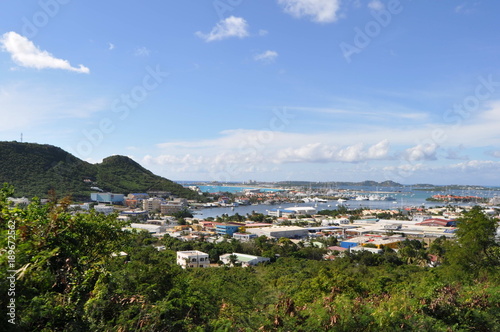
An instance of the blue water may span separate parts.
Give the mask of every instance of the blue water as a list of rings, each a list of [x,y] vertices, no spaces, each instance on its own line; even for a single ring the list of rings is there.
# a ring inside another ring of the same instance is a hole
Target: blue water
[[[238,193],[243,193],[245,189],[258,189],[254,187],[248,187],[240,186],[242,187],[234,186],[222,186],[202,185],[198,185],[198,187],[202,192],[215,193],[221,192]],[[281,189],[267,188],[257,188],[262,192],[273,192],[282,191]]]
[[[427,198],[437,194],[446,194],[467,196],[492,197],[499,194],[499,191],[476,190],[451,190],[446,192],[432,191],[413,190],[406,188],[390,188],[398,190],[389,194],[383,194],[383,192],[388,192],[392,190],[378,188],[380,190],[380,195],[387,195],[397,199],[394,201],[358,201],[351,199],[346,201],[344,204],[348,209],[364,208],[377,209],[399,209],[410,206],[430,207],[447,205],[442,202],[429,202],[425,200]],[[317,211],[328,209],[337,209],[338,203],[335,199],[326,203],[289,203],[270,205],[263,204],[246,206],[210,208],[194,210],[195,216],[197,218],[217,217],[223,214],[232,215],[237,213],[244,216],[253,212],[267,214],[267,210],[278,209],[283,209],[294,206],[302,206],[315,207]],[[199,186],[202,191],[207,190],[215,190],[210,192],[230,191],[227,189],[234,189],[230,192],[240,192],[249,187]],[[377,188],[365,188],[363,190],[373,191],[377,191]],[[271,189],[267,189],[267,191],[276,191]],[[354,191],[360,191],[357,187]],[[266,189],[261,190],[266,192]]]

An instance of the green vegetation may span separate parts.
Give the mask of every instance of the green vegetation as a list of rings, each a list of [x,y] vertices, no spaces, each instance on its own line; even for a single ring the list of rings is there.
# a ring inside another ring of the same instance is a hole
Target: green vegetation
[[[15,325],[8,322],[10,318],[5,311],[10,300],[9,261],[11,253],[3,251],[0,257],[0,307],[4,308],[0,320],[1,330],[26,331],[441,331],[500,331],[500,248],[494,239],[497,224],[476,208],[459,221],[456,240],[437,239],[427,248],[418,240],[405,240],[398,253],[386,247],[380,255],[364,252],[349,254],[331,261],[322,261],[323,249],[284,239],[274,241],[261,237],[249,243],[226,240],[217,244],[205,242],[183,242],[169,236],[159,241],[147,233],[122,231],[123,224],[111,216],[88,214],[73,215],[67,211],[68,199],[43,205],[36,199],[24,209],[8,207],[7,197],[12,195],[12,187],[5,186],[0,191],[0,248],[9,248],[14,240],[15,268]],[[222,253],[240,252],[273,257],[273,262],[255,267],[219,267],[184,270],[175,264],[175,250],[198,249],[208,253],[214,264]],[[444,263],[431,269],[427,264],[429,255],[435,255]],[[152,245],[164,245],[168,250],[158,251]]]
[[[72,195],[75,200],[89,200],[92,185],[106,191],[126,194],[135,192],[164,191],[189,199],[204,199],[200,195],[169,180],[155,175],[126,156],[114,156],[104,159],[101,164],[91,164],[79,159],[59,148],[52,146],[29,143],[7,142],[0,142],[0,183],[8,182],[16,187],[16,195],[21,196],[46,198],[49,190],[53,189],[59,195],[63,196]]]

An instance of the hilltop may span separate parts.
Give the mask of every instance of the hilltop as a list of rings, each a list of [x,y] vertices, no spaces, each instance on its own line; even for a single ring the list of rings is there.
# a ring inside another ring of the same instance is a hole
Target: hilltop
[[[133,192],[164,191],[186,198],[192,199],[199,198],[198,194],[170,180],[154,174],[126,156],[112,156],[104,159],[102,163],[92,164],[78,158],[58,147],[31,143],[7,142],[0,142],[0,183],[8,182],[16,187],[16,196],[37,197],[46,197],[49,190],[54,189],[58,196],[72,195],[75,200],[87,200],[93,187],[98,187],[105,191],[128,194]]]

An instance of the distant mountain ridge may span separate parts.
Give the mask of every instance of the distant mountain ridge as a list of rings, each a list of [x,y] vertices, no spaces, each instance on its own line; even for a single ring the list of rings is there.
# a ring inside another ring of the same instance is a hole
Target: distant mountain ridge
[[[288,181],[276,182],[276,184],[286,186],[309,186],[314,187],[321,186],[319,187],[332,186],[334,187],[339,186],[344,186],[377,187],[402,187],[405,185],[389,180],[381,182],[367,180],[360,182],[350,182],[330,181],[324,182],[302,181]]]
[[[7,142],[0,142],[0,184],[6,182],[15,186],[16,196],[37,197],[46,197],[49,190],[54,189],[58,196],[71,195],[76,199],[82,200],[88,199],[93,187],[98,187],[105,191],[128,194],[133,192],[164,191],[189,199],[199,198],[198,194],[172,181],[154,174],[126,156],[113,156],[105,158],[101,164],[92,164],[78,158],[58,147],[33,143]]]

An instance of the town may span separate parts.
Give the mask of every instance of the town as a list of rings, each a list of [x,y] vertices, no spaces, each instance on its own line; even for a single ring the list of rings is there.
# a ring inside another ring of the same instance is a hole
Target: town
[[[178,197],[167,192],[153,191],[146,193],[132,193],[127,195],[115,193],[95,192],[90,195],[91,202],[69,205],[68,209],[74,213],[88,213],[92,210],[105,215],[115,214],[117,219],[127,224],[126,230],[148,233],[158,240],[153,244],[157,250],[166,250],[164,238],[169,238],[184,242],[196,248],[201,243],[217,243],[232,241],[243,243],[253,242],[258,239],[282,244],[285,240],[297,246],[318,248],[314,258],[320,253],[323,260],[332,260],[347,253],[365,251],[380,255],[387,247],[397,252],[407,241],[416,240],[429,247],[437,238],[453,238],[457,227],[457,220],[474,205],[447,205],[431,207],[413,206],[386,209],[364,208],[350,208],[346,201],[374,200],[395,201],[391,196],[341,190],[328,193],[320,197],[312,197],[304,188],[270,191],[253,188],[236,193],[220,192],[209,194],[209,204]],[[268,255],[264,257],[251,255],[252,249],[245,252],[207,253],[197,250],[177,251],[177,263],[184,268],[229,265],[247,266],[265,262],[275,261],[279,254]],[[483,201],[482,208],[484,213],[500,222],[499,197],[489,199],[474,197]],[[198,208],[232,207],[233,215],[223,214],[217,217],[195,218]],[[245,216],[234,212],[234,208],[247,205],[263,205],[269,207],[264,214],[253,211]],[[440,262],[435,255],[428,255],[426,264],[433,267]],[[457,200],[457,196],[433,195],[433,200],[443,198]],[[10,199],[14,204],[29,204],[28,199]],[[202,194],[198,187],[190,185],[190,189]],[[290,203],[296,205],[283,208],[279,205]],[[500,224],[496,235],[500,237]],[[299,206],[300,203],[311,203],[305,206]]]

